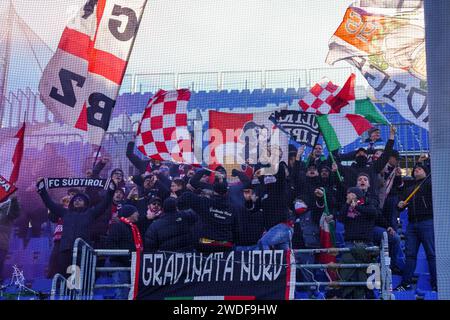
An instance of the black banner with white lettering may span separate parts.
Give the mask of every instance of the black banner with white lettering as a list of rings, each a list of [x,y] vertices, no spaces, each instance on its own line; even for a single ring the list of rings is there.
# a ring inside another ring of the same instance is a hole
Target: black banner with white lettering
[[[320,133],[318,124],[316,119],[316,115],[311,113],[306,113],[301,111],[291,110],[283,110],[279,111],[276,111],[271,115],[270,120],[274,122],[274,124],[287,134],[294,140],[301,145],[305,145],[313,147],[317,141]]]
[[[139,276],[133,283],[130,296],[137,292],[136,300],[176,300],[180,299],[205,300],[225,300],[229,299],[236,300],[290,300],[294,299],[295,279],[295,274],[294,257],[290,251],[276,250],[269,250],[265,251],[233,251],[225,253],[212,253],[208,254],[196,253],[161,253],[143,254],[136,265],[135,276]],[[136,254],[133,254],[133,262],[136,263]]]
[[[38,186],[39,191],[43,188],[47,189],[64,188],[74,188],[89,187],[107,189],[111,180],[110,178],[106,179],[88,178],[45,178]]]

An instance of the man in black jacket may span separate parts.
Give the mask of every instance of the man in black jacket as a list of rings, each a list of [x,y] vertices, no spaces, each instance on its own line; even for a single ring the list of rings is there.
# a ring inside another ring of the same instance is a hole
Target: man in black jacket
[[[339,213],[338,220],[344,224],[345,232],[344,236],[347,247],[353,247],[357,243],[363,245],[369,245],[372,243],[373,233],[376,218],[380,213],[378,197],[368,191],[368,176],[363,173],[358,178],[358,182],[357,186],[348,189],[346,201]]]
[[[197,243],[193,231],[193,227],[198,218],[196,214],[191,210],[185,211],[177,211],[177,199],[170,197],[163,202],[163,213],[147,230],[145,234],[145,243],[144,247],[146,252],[162,251],[181,252],[186,252],[193,251]]]
[[[133,228],[138,229],[135,225],[138,221],[139,215],[137,208],[131,205],[123,205],[119,210],[119,222],[113,224],[108,233],[106,240],[106,247],[110,249],[117,249],[128,250],[132,252],[136,251],[137,246],[142,247],[142,239],[140,233],[133,234]],[[109,259],[108,267],[130,267],[130,256],[124,257],[125,256],[116,257],[112,256]],[[116,284],[130,284],[130,272],[124,271],[116,271],[112,273],[113,282]],[[114,299],[127,299],[129,288],[116,288]]]
[[[294,221],[289,209],[290,203],[290,197],[288,179],[288,167],[284,162],[280,162],[278,166],[278,172],[274,175],[267,175],[259,174],[260,185],[263,186],[261,197],[261,206],[264,218],[264,224],[266,232],[259,241],[258,244],[262,250],[268,250],[272,248],[286,250],[291,248],[291,244],[293,232]]]
[[[408,203],[403,200],[398,203],[399,210],[408,209],[408,225],[406,233],[406,263],[401,285],[397,289],[398,291],[409,289],[416,266],[417,260],[417,256],[420,245],[422,244],[426,254],[430,272],[430,281],[433,290],[437,290],[436,267],[436,261],[434,239],[433,209],[432,194],[432,188],[431,177],[427,177],[430,171],[428,166],[421,163],[417,163],[413,170],[413,177],[415,181],[412,185],[407,188],[401,198],[406,199],[419,184],[423,183],[419,190]]]
[[[77,238],[81,238],[89,243],[89,229],[92,224],[106,209],[112,200],[116,187],[115,183],[111,181],[106,194],[101,203],[91,208],[89,206],[89,199],[87,195],[81,193],[74,196],[71,200],[67,210],[61,205],[54,202],[50,197],[44,185],[42,177],[37,183],[37,190],[45,205],[54,215],[63,219],[63,232],[60,244],[59,266],[58,270],[66,270],[71,263],[72,259],[72,251],[74,242]]]
[[[237,236],[235,240],[235,246],[234,250],[241,251],[259,250],[258,242],[265,230],[264,223],[264,216],[261,207],[261,200],[256,194],[254,188],[255,188],[250,179],[242,171],[236,172],[234,170],[234,175],[238,176],[242,184],[240,192],[240,200],[233,204],[236,208],[238,224],[237,232]]]
[[[210,198],[197,195],[189,191],[182,194],[178,199],[178,209],[183,210],[192,209],[199,215],[199,219],[197,243],[197,249],[202,252],[217,252],[230,251],[233,247],[237,224],[235,211],[229,202],[227,194],[228,190],[227,185],[223,182],[215,182],[213,186],[213,194]]]

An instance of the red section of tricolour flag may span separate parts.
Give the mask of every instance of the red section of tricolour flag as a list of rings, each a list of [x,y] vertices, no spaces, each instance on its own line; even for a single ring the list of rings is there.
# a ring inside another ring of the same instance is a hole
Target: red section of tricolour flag
[[[359,115],[353,114],[347,114],[346,116],[349,121],[350,121],[358,135],[360,136],[366,131],[373,127],[370,122],[363,117]]]

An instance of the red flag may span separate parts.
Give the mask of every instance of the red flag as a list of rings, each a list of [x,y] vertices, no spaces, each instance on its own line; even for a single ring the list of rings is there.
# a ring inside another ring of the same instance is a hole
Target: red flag
[[[14,185],[17,181],[19,177],[19,173],[21,161],[23,156],[24,149],[24,145],[25,129],[26,126],[25,121],[22,126],[19,130],[15,136],[15,138],[18,138],[19,140],[17,143],[13,156],[12,161],[14,166],[10,177],[9,182]]]

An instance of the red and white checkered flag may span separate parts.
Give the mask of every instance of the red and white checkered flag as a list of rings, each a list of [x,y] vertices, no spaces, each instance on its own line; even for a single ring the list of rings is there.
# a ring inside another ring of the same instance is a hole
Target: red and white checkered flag
[[[136,143],[138,150],[148,157],[156,160],[165,161],[172,161],[178,163],[196,163],[192,147],[192,141],[187,126],[187,106],[191,94],[188,89],[179,89],[181,90],[168,91],[160,90],[150,99],[139,124],[136,139]]]
[[[354,85],[355,87],[355,74],[352,73],[342,88],[334,84],[326,78],[323,78],[320,83],[316,83],[304,97],[299,102],[301,109],[305,112],[321,115],[326,114],[340,113],[340,110],[351,101],[355,100]]]

